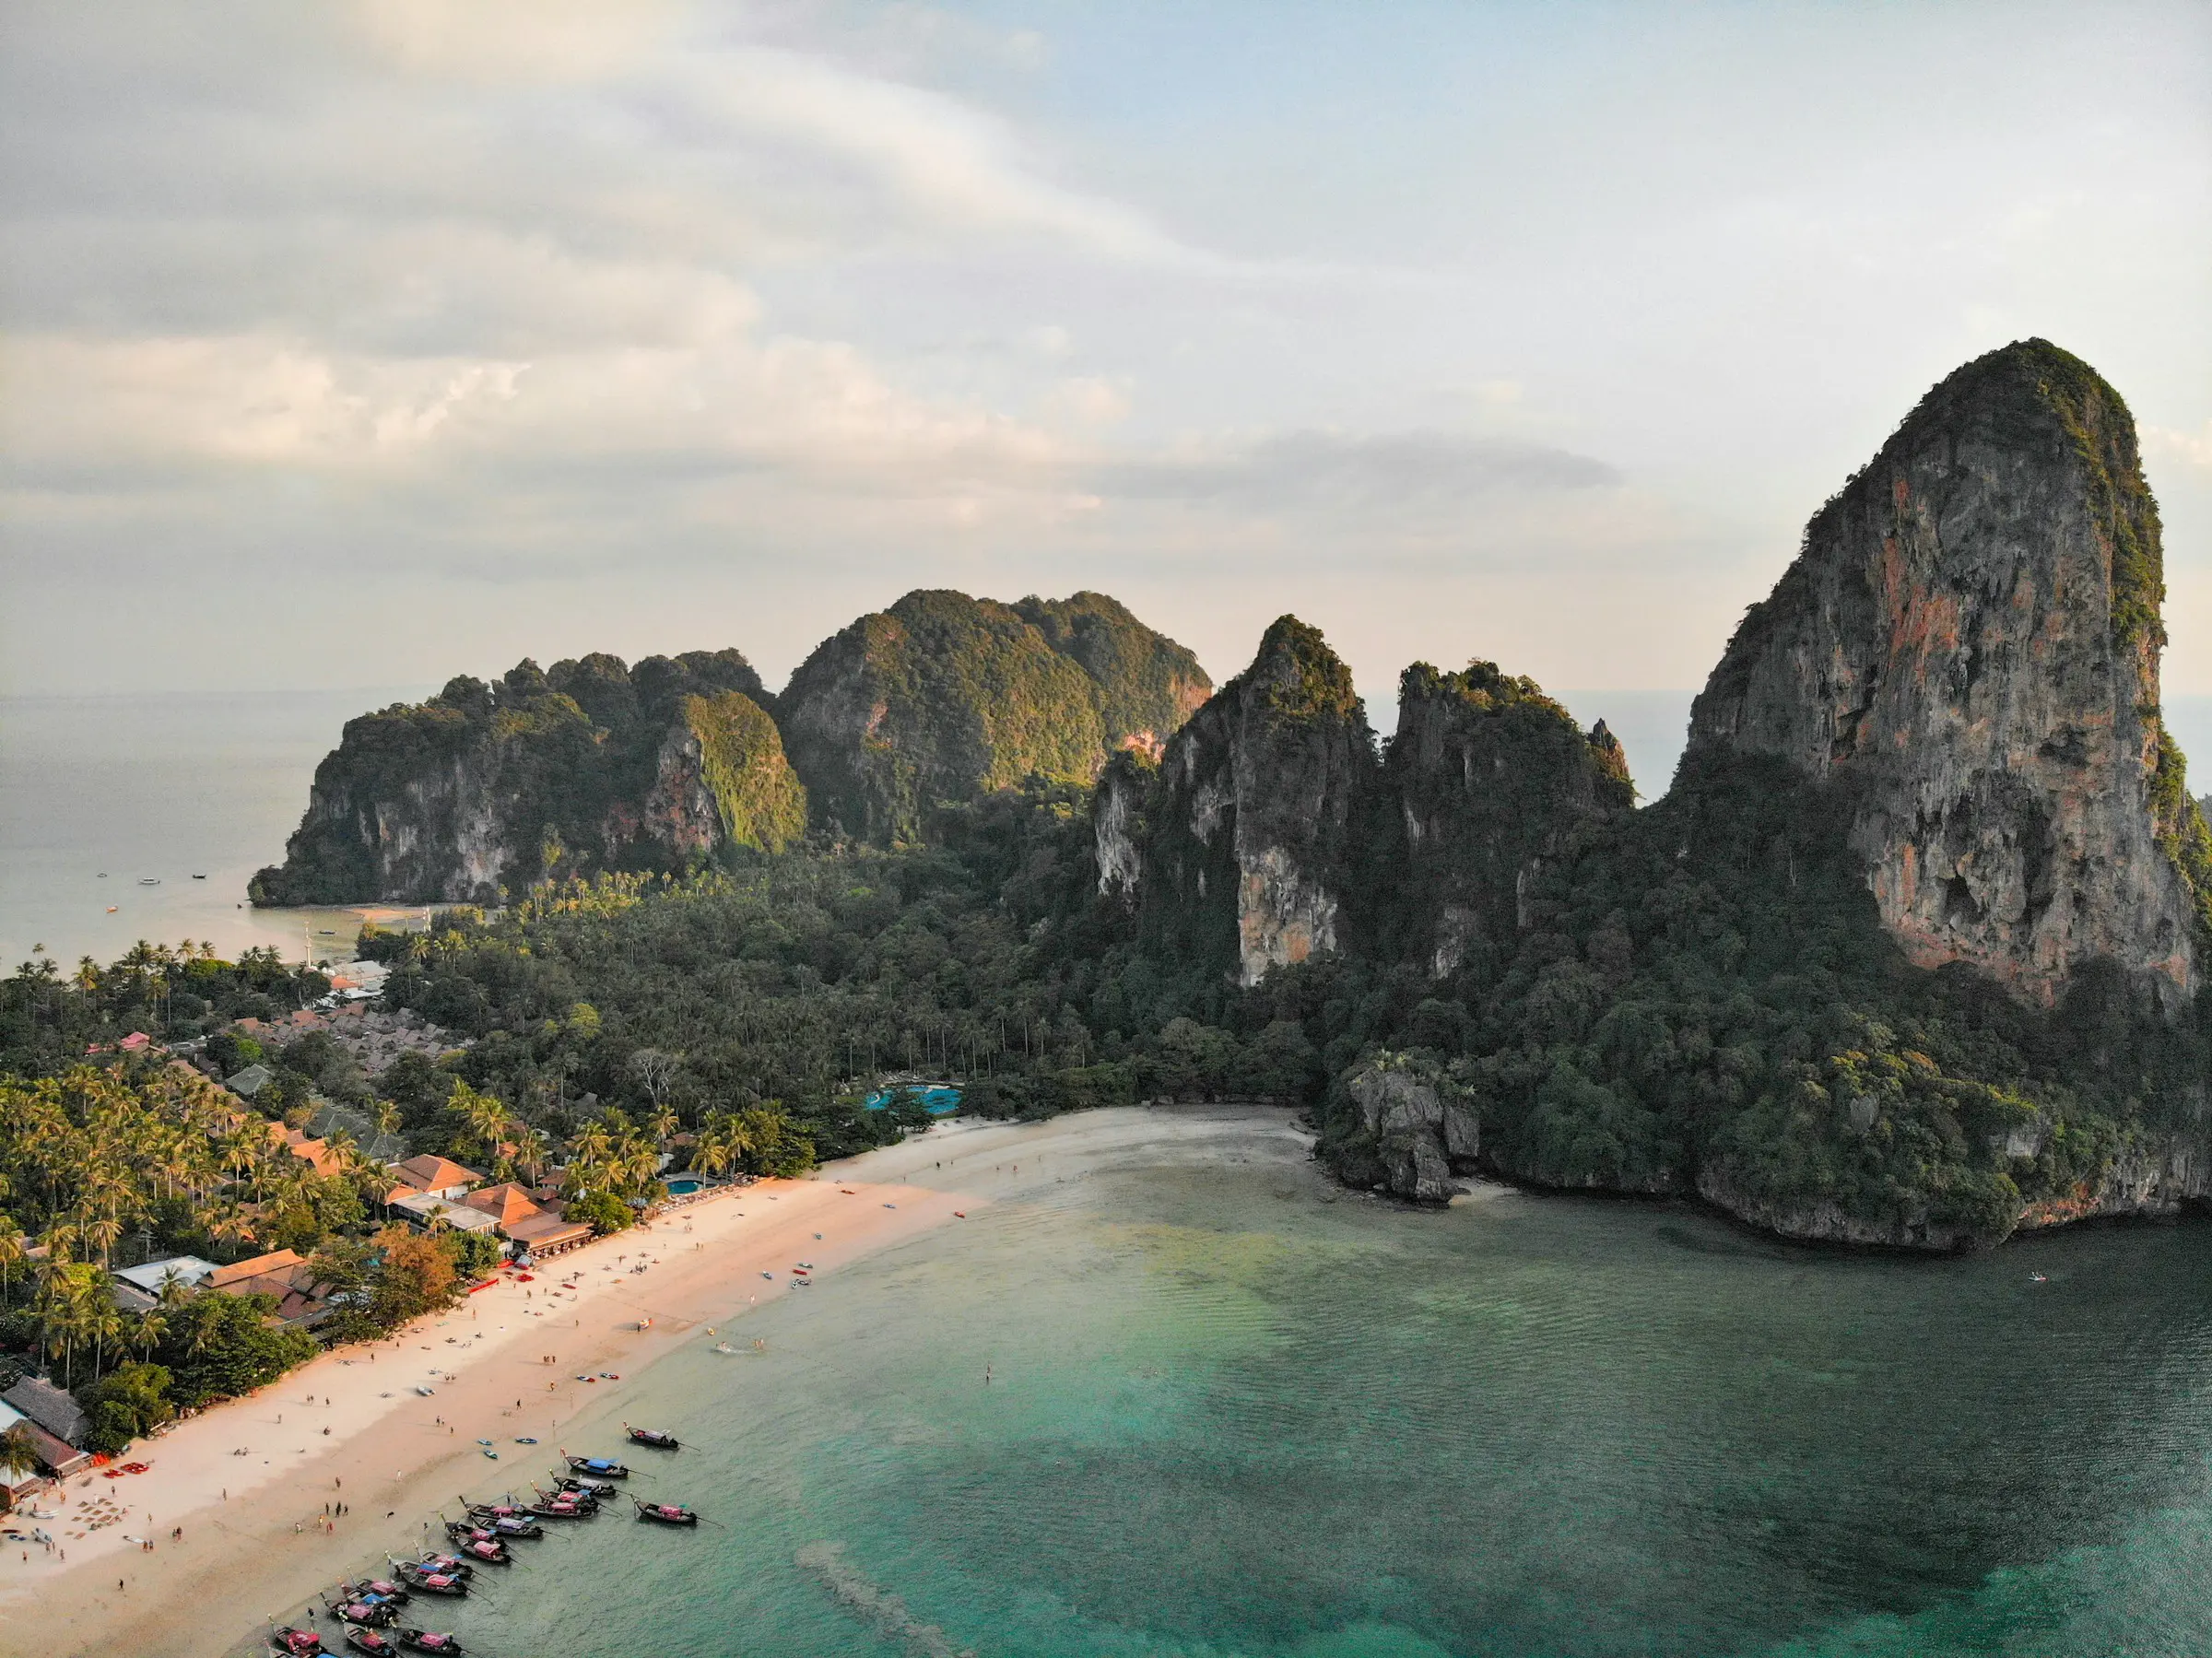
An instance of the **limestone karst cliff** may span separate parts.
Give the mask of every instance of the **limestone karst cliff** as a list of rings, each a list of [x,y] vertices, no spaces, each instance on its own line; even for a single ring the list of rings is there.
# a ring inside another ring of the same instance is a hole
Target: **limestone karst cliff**
[[[2212,1194],[2212,1037],[2199,987],[2211,847],[2157,707],[2160,582],[2159,525],[2124,405],[2086,365],[2039,341],[1981,358],[1941,382],[1808,527],[1802,553],[1741,626],[1695,708],[1688,747],[1665,799],[1573,832],[1522,892],[1517,947],[1500,966],[1473,959],[1462,974],[1465,1023],[1437,1022],[1448,1071],[1477,1117],[1484,1168],[1550,1187],[1698,1194],[1757,1225],[1794,1237],[1929,1249],[1960,1248],[2088,1216],[2158,1213]],[[1324,1148],[1350,1176],[1417,1196],[1441,1149],[1405,1111],[1387,1120],[1343,1087],[1326,1106]],[[1382,1158],[1375,1136],[1386,1120],[1406,1155]]]
[[[1601,721],[1587,734],[1530,679],[1505,675],[1494,664],[1479,661],[1454,674],[1417,663],[1401,676],[1398,720],[1382,782],[1391,817],[1379,826],[1367,860],[1387,859],[1374,884],[1377,903],[1392,905],[1400,931],[1393,954],[1410,955],[1437,978],[1451,973],[1477,955],[1498,964],[1512,955],[1529,923],[1530,894],[1549,859],[1562,853],[1577,826],[1594,825],[1633,807],[1634,794],[1622,747]]]
[[[936,805],[1037,780],[1088,785],[1113,751],[1131,745],[1156,748],[1211,688],[1194,657],[1101,594],[1081,594],[1063,602],[1028,599],[1014,606],[950,591],[910,592],[886,610],[861,617],[808,655],[779,700],[778,715],[793,761],[809,790],[818,821],[858,839],[882,843],[920,840]]]
[[[1976,359],[1936,385],[1871,462],[1811,521],[1799,559],[1744,620],[1692,711],[1691,746],[1777,756],[1809,779],[1835,785],[1886,926],[1918,965],[1967,962],[2030,1000],[2050,1006],[2084,961],[2112,961],[2169,1005],[2181,1006],[2198,985],[2202,905],[2180,847],[2203,834],[2159,711],[2160,530],[2125,405],[2086,363],[2034,339]]]
[[[1135,758],[1115,762],[1093,804],[1100,887],[1137,909],[1151,944],[1180,958],[1217,965],[1249,987],[1273,969],[1338,948],[1343,901],[1352,871],[1353,836],[1375,766],[1371,735],[1348,671],[1315,629],[1287,615],[1269,627],[1250,666],[1218,690],[1168,743],[1156,769]]]
[[[736,651],[642,660],[634,669],[603,653],[559,664],[545,673],[525,660],[493,685],[460,676],[421,705],[395,705],[347,723],[340,746],[319,765],[303,822],[288,842],[285,864],[261,871],[250,888],[255,903],[490,902],[549,873],[678,868],[726,844],[780,851],[806,829],[806,798],[783,755],[758,676]]]

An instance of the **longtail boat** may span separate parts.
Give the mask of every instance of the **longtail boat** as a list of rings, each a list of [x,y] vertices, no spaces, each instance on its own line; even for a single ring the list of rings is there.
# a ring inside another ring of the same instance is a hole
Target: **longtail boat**
[[[270,1639],[271,1648],[288,1658],[316,1658],[326,1652],[322,1637],[314,1631],[289,1626],[280,1626],[274,1630]]]
[[[611,1459],[587,1457],[568,1453],[563,1450],[561,1453],[570,1469],[579,1474],[614,1479],[627,1478],[631,1472],[626,1464]]]
[[[674,1452],[680,1449],[680,1443],[677,1437],[663,1430],[635,1428],[624,1422],[623,1427],[631,1442],[655,1449]]]
[[[412,1590],[442,1596],[463,1596],[468,1593],[468,1582],[457,1574],[434,1570],[424,1565],[394,1562],[394,1569]]]
[[[633,1498],[638,1520],[678,1526],[694,1526],[700,1522],[698,1514],[684,1505],[647,1501]]]
[[[366,1600],[350,1598],[325,1605],[332,1617],[347,1625],[376,1627],[388,1626],[396,1620],[399,1609],[395,1603],[384,1599]]]
[[[457,1637],[449,1633],[441,1633],[414,1629],[403,1629],[398,1631],[399,1643],[408,1650],[429,1653],[461,1655],[467,1651]]]
[[[556,1473],[556,1487],[559,1491],[590,1497],[595,1500],[609,1499],[618,1494],[620,1488],[611,1481],[593,1479]]]
[[[539,1492],[540,1502],[533,1512],[544,1519],[579,1520],[592,1518],[599,1511],[596,1499],[580,1493],[548,1493]]]
[[[390,1638],[372,1629],[356,1627],[347,1629],[345,1638],[347,1646],[370,1658],[394,1658],[400,1649]]]

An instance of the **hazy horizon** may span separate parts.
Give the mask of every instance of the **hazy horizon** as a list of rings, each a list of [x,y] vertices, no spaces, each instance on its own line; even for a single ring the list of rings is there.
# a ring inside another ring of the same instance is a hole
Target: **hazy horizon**
[[[1106,590],[1228,676],[1285,609],[1319,625],[1370,688],[1411,662],[1489,658],[1551,687],[1695,687],[1794,552],[1805,520],[1944,373],[2006,340],[2040,334],[2088,359],[2130,399],[2168,523],[2170,691],[2212,689],[2212,13],[2200,6],[1307,6],[473,4],[29,4],[0,25],[0,689],[87,691],[437,682],[532,657],[736,645],[776,684],[826,635],[916,585],[998,596]]]

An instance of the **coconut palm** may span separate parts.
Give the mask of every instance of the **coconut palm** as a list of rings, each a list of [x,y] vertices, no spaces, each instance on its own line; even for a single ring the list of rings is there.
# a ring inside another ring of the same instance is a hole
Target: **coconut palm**
[[[0,1434],[0,1471],[5,1471],[11,1484],[17,1479],[39,1470],[41,1461],[35,1439],[28,1422],[17,1422]]]

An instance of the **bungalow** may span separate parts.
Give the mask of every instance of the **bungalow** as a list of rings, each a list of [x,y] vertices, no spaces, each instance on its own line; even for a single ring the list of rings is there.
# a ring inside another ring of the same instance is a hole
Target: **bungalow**
[[[388,1199],[388,1206],[426,1229],[435,1222],[441,1222],[458,1230],[484,1233],[496,1233],[498,1224],[491,1216],[452,1200],[425,1193],[406,1193]]]
[[[485,1176],[442,1157],[424,1154],[390,1167],[390,1171],[399,1185],[417,1193],[456,1201],[485,1180]],[[387,1196],[388,1205],[394,1200]]]
[[[0,1401],[0,1435],[18,1428],[29,1440],[40,1467],[17,1474],[0,1469],[0,1511],[5,1511],[33,1495],[48,1477],[65,1478],[91,1464],[91,1454],[78,1450],[51,1433],[23,1413]]]
[[[504,1229],[518,1254],[526,1253],[534,1259],[542,1259],[564,1252],[591,1241],[594,1234],[590,1225],[569,1221],[557,1212],[546,1211],[510,1224]]]
[[[37,1429],[71,1449],[80,1444],[87,1433],[89,1422],[72,1394],[41,1379],[26,1376],[0,1396],[0,1404],[6,1404]],[[56,1473],[74,1472],[56,1468]]]
[[[461,1200],[463,1205],[488,1215],[503,1232],[512,1224],[540,1215],[543,1209],[519,1183],[509,1182],[470,1193]]]
[[[257,1294],[270,1295],[276,1301],[275,1321],[288,1327],[310,1327],[326,1318],[334,1309],[310,1264],[288,1248],[217,1268],[206,1281],[206,1290],[241,1297]]]
[[[265,1065],[254,1064],[244,1068],[227,1080],[224,1086],[239,1096],[251,1099],[273,1079],[274,1073]]]
[[[218,1270],[215,1264],[194,1256],[181,1255],[155,1260],[135,1266],[113,1269],[111,1276],[158,1297],[171,1276],[187,1288],[197,1288]]]

